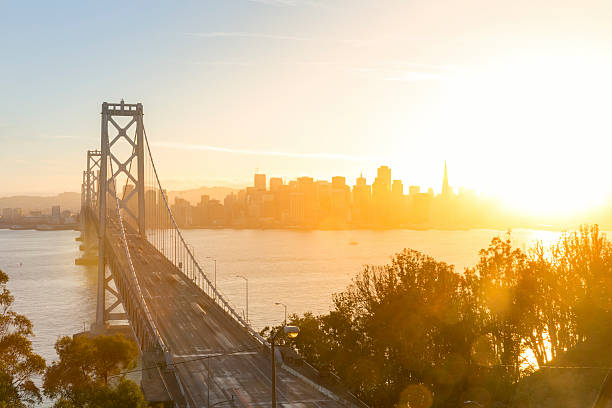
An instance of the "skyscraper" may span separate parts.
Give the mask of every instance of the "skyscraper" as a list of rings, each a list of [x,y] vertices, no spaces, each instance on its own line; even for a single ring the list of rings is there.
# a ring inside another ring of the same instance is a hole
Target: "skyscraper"
[[[266,191],[266,175],[264,174],[257,174],[257,172],[254,176],[254,186],[256,190]]]
[[[383,186],[382,187],[382,188],[388,191],[391,189],[391,169],[387,166],[380,166],[377,170],[377,176],[376,181]]]
[[[344,190],[344,189],[346,185],[345,177],[339,176],[336,176],[332,177],[332,188]]]
[[[271,177],[269,181],[270,183],[270,191],[272,192],[278,192],[283,184],[283,182],[282,178],[276,177]]]
[[[371,186],[367,185],[367,181],[362,174],[356,180],[356,184],[353,189],[353,193],[354,207],[352,216],[355,221],[360,224],[367,224],[370,219],[370,211],[372,195],[372,191]]]
[[[356,186],[359,187],[365,187],[367,184],[366,180],[361,173],[359,178],[356,179]]]
[[[448,197],[452,192],[449,186],[448,180],[447,169],[447,165],[445,160],[444,170],[444,174],[442,188],[442,196],[444,197]]]

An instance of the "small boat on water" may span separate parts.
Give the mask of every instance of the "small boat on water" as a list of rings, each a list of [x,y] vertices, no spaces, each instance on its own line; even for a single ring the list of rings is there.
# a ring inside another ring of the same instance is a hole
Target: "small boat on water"
[[[35,228],[33,226],[21,225],[13,225],[8,228],[11,230],[30,230]]]

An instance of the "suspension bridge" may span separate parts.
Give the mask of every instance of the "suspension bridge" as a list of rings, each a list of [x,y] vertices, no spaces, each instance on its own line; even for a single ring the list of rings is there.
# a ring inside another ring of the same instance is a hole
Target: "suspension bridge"
[[[82,186],[81,228],[85,249],[97,251],[98,274],[96,319],[91,328],[91,333],[105,333],[115,324],[127,321],[141,352],[142,389],[150,401],[171,401],[176,407],[256,407],[272,405],[272,357],[269,344],[230,303],[202,269],[191,246],[184,239],[173,217],[166,192],[161,185],[144,126],[142,104],[121,103],[103,103],[101,115],[101,142],[99,150],[88,150]],[[277,404],[284,407],[327,407],[363,405],[330,376],[323,376],[295,355],[289,358],[276,353],[281,368],[276,370]]]

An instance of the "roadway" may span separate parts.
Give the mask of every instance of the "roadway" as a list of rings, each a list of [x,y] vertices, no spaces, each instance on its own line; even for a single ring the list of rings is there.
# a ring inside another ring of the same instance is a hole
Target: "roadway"
[[[190,402],[197,407],[217,406],[224,407],[271,407],[271,353],[248,333],[246,329],[228,315],[149,243],[135,234],[128,234],[127,239],[135,270],[145,299],[161,334],[173,357],[178,374],[186,389]],[[277,398],[279,407],[327,408],[342,406],[302,380],[282,369],[277,369]],[[120,245],[121,240],[118,236],[110,241],[115,245]],[[119,233],[110,228],[112,235]]]

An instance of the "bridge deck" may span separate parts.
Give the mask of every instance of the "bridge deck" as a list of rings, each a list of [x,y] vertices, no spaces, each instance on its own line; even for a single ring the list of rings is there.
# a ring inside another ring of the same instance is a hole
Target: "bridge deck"
[[[146,301],[163,338],[172,354],[180,377],[187,390],[188,396],[197,407],[208,407],[208,371],[210,362],[210,405],[246,407],[271,406],[271,360],[269,351],[263,348],[246,330],[226,314],[205,294],[150,244],[135,234],[128,234],[128,243],[134,267]],[[335,407],[340,405],[302,380],[281,369],[277,369],[277,397],[279,406],[290,407]],[[120,246],[121,240],[118,236],[110,240],[115,245]],[[107,233],[120,234],[113,227]],[[234,402],[220,403],[232,399],[233,394]],[[119,246],[113,253],[121,253]],[[209,355],[219,355],[208,359]]]

